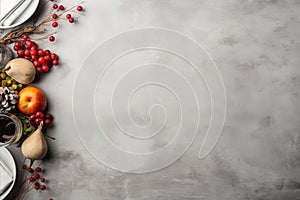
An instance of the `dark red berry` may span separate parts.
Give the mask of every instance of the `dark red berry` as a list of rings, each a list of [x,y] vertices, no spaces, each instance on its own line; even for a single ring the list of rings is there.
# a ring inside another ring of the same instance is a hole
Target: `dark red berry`
[[[51,120],[47,119],[45,121],[45,125],[48,126],[50,126],[52,122]]]
[[[40,188],[40,186],[38,185],[34,185],[34,189],[39,190]]]
[[[57,4],[53,4],[52,8],[55,9],[59,8],[58,7],[58,5]]]
[[[24,163],[22,166],[22,169],[27,169],[27,167]]]
[[[35,171],[31,168],[28,168],[28,170],[31,174],[32,173]]]
[[[50,60],[51,62],[51,56],[47,55],[44,56],[45,61],[49,62]]]
[[[37,55],[33,55],[31,56],[32,60],[38,60],[39,56]]]
[[[44,72],[48,72],[49,70],[49,66],[47,65],[43,65],[42,68],[43,73]]]
[[[35,180],[35,178],[34,177],[30,177],[29,181],[32,182],[36,181]]]
[[[82,6],[78,6],[77,9],[77,11],[81,12],[82,10],[83,12],[83,7]]]
[[[52,120],[53,118],[53,116],[49,113],[47,114],[46,114],[45,118],[49,120]]]
[[[36,117],[33,113],[29,118],[29,120],[35,120]]]
[[[19,57],[24,57],[25,54],[24,53],[25,51],[21,49],[17,51],[18,58]]]
[[[36,70],[38,73],[42,73],[43,72],[42,67],[37,67]],[[35,124],[35,121],[34,122]]]
[[[44,64],[45,62],[45,61],[44,57],[39,57],[38,62],[41,62],[39,63]]]
[[[15,44],[16,47],[22,47],[22,43],[20,41],[16,41]]]
[[[58,55],[54,53],[51,54],[51,59],[54,60],[58,60]]]
[[[37,172],[41,172],[42,169],[40,167],[36,167],[35,170]],[[43,112],[42,114],[44,115]]]
[[[50,50],[45,50],[45,55],[47,55],[51,56],[51,54]]]
[[[46,190],[46,186],[45,185],[41,185],[40,188],[42,190]]]
[[[29,39],[29,36],[27,34],[23,34],[22,37],[25,41]]]
[[[29,48],[30,48],[35,44],[30,40],[26,40],[25,45]]]
[[[40,177],[40,175],[39,174],[35,174],[34,177],[35,179],[39,179]]]
[[[40,180],[41,182],[45,182],[46,181],[45,178],[41,178]]]
[[[49,200],[53,200],[53,198],[49,198]]]
[[[65,10],[64,6],[62,5],[60,5],[58,9],[61,10]]]
[[[54,13],[52,16],[53,19],[57,19],[58,17],[58,15]]]
[[[50,36],[49,39],[50,42],[54,42],[55,41],[55,37],[54,36]]]
[[[26,56],[30,56],[31,55],[30,50],[26,49],[24,52],[25,57]]]
[[[67,14],[66,17],[68,19],[72,17],[71,14]]]
[[[38,125],[43,121],[41,118],[36,118],[35,120],[35,124]],[[43,71],[43,70],[42,69],[42,71]]]
[[[44,56],[45,53],[44,50],[40,49],[38,51],[38,55],[40,56]]]
[[[75,19],[74,21],[74,17],[73,19],[72,17],[68,19],[70,23],[74,23]]]
[[[59,65],[59,61],[58,60],[54,60],[53,59],[52,64],[56,66]]]
[[[35,50],[31,50],[30,52],[31,56],[33,56],[37,55],[37,51]]]
[[[33,63],[35,67],[39,67],[41,64],[39,61],[35,60],[34,59]]]
[[[39,111],[37,112],[36,112],[35,116],[38,118],[44,118],[44,113],[43,113]]]
[[[29,56],[25,56],[24,58],[30,61],[31,61],[31,57]]]
[[[52,27],[57,27],[58,26],[58,22],[53,22],[52,25]]]

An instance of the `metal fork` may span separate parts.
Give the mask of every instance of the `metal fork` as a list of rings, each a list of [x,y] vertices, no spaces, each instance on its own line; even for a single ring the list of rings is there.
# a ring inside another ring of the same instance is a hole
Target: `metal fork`
[[[27,0],[20,0],[7,14],[0,19],[0,26],[2,26],[6,19],[7,20],[21,5]]]

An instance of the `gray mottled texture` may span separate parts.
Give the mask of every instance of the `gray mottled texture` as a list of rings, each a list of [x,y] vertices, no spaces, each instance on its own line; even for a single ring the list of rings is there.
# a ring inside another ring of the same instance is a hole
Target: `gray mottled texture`
[[[31,192],[27,198],[32,200],[47,199],[51,195],[60,200],[76,199],[139,200],[185,200],[202,199],[217,200],[300,200],[300,194],[300,40],[300,1],[296,0],[124,0],[111,0],[85,1],[86,12],[72,28],[69,24],[62,25],[56,44],[42,44],[55,51],[61,56],[61,67],[52,70],[39,84],[48,94],[51,112],[55,115],[55,126],[49,133],[58,139],[50,142],[50,156],[42,164],[46,169],[49,190],[45,192]],[[81,144],[75,131],[72,113],[72,88],[81,64],[91,49],[111,36],[121,32],[136,28],[149,26],[164,27],[176,30],[186,34],[205,46],[220,69],[227,92],[227,115],[222,137],[213,152],[204,160],[197,159],[200,141],[196,140],[187,153],[171,166],[154,173],[138,175],[122,173],[108,168],[94,160]],[[18,157],[18,151],[13,149],[15,157]],[[65,1],[67,6],[72,3]]]

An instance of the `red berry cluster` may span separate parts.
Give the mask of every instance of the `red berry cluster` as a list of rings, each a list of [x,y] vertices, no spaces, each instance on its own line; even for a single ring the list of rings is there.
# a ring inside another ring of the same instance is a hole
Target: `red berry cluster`
[[[49,113],[46,114],[42,112],[39,111],[34,114],[32,114],[29,118],[30,122],[33,126],[38,127],[41,122],[43,121],[44,124],[46,128],[50,126],[51,126],[53,120],[53,116]]]
[[[39,49],[39,47],[36,43],[29,39],[29,36],[26,34],[22,35],[23,39],[22,41],[15,41],[13,49],[17,52],[17,56],[20,58],[24,58],[32,62],[36,68],[37,72],[40,73],[44,72],[48,72],[50,68],[54,65],[57,66],[59,63],[59,58],[57,54],[53,53],[49,50],[47,50]]]
[[[30,174],[28,181],[29,181],[30,186],[37,190],[41,189],[42,190],[46,190],[46,186],[45,185],[46,180],[43,176],[42,178],[41,175],[42,169],[40,167],[36,167],[34,171],[31,167],[29,168],[27,168],[27,165],[23,164],[22,167],[23,170],[25,170],[27,169]]]

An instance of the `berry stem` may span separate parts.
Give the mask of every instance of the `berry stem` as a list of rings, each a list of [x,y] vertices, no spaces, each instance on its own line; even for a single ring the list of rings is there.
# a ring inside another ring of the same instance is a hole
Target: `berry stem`
[[[48,135],[47,134],[43,134],[48,138],[54,140],[56,140],[56,138]]]

